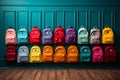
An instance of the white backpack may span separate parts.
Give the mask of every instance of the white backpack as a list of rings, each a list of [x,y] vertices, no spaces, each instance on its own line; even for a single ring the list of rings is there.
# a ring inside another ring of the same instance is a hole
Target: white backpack
[[[100,44],[101,42],[101,36],[100,31],[97,27],[93,27],[90,32],[90,44]]]

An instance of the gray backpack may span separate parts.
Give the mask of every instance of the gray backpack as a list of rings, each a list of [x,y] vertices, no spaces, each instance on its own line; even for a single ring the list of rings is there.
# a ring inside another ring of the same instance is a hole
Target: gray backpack
[[[20,46],[18,50],[17,61],[19,63],[24,62],[28,62],[29,60],[29,50],[27,46],[21,46],[21,48]]]

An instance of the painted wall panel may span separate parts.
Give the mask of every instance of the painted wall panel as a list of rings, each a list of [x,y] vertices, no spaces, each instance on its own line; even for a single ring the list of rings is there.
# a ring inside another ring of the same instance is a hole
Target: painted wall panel
[[[31,14],[31,23],[30,21],[31,26],[28,27],[38,26],[40,29],[42,26],[42,12],[38,12],[40,11],[36,12],[38,11],[32,11]],[[31,29],[30,27],[29,32]]]
[[[0,11],[0,15],[1,13],[0,18],[1,20],[3,18],[1,9]],[[4,20],[0,21],[0,26],[2,26],[3,21]]]
[[[53,26],[53,22],[54,18],[53,20],[54,16],[53,18],[53,12],[51,11],[44,11],[44,26],[42,26],[42,30],[43,29],[47,26],[51,26],[52,30],[53,28],[54,24]]]
[[[75,11],[65,11],[64,16],[65,20],[64,18],[65,22],[64,20],[64,26],[66,30],[68,26],[72,26],[75,27]]]
[[[29,27],[28,20],[29,20],[28,16],[29,14],[28,13],[30,12],[24,11],[18,11],[17,19],[18,17],[17,22],[18,20],[17,25],[17,29],[16,29],[18,32],[19,28],[24,27],[27,29],[28,25]]]
[[[100,12],[98,11],[90,11],[90,28],[92,28],[96,26],[99,28],[100,28]]]
[[[87,20],[88,16],[87,14],[89,13],[86,11],[79,11],[78,14],[78,27],[84,26],[84,27],[88,28]]]
[[[4,27],[7,28],[10,26],[12,26],[14,29],[16,25],[16,14],[15,16],[16,12],[14,11],[5,11],[3,12],[4,18],[3,17],[4,21]]]
[[[112,26],[113,25],[113,21],[112,18],[113,20],[112,11],[103,11],[103,26],[107,26],[106,25]]]
[[[5,27],[4,26],[0,26],[0,62],[2,60],[6,60],[4,59],[5,51],[5,46],[6,48],[5,44],[4,39],[5,41],[5,33],[4,35],[5,31],[4,29]]]
[[[54,26],[62,25],[60,26],[64,26],[64,12],[60,11],[56,11],[56,16],[55,20],[56,18],[55,22],[56,20],[56,25]]]
[[[116,30],[118,34],[120,34],[120,30],[119,32],[120,28],[120,11],[116,11],[115,16],[115,30]]]

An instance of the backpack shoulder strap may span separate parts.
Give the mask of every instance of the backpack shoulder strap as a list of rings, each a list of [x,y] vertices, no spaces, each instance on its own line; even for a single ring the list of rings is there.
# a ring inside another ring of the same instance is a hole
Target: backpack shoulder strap
[[[50,28],[50,26],[46,26],[46,28]]]

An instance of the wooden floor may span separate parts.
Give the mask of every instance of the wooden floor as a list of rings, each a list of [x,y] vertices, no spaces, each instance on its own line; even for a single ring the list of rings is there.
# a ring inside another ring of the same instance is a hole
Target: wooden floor
[[[32,69],[27,70],[23,69],[19,69],[3,70],[1,68],[0,73],[0,80],[120,80],[120,70],[112,70],[96,69],[68,69],[70,70],[65,69],[59,70],[61,69],[57,70],[47,70],[43,69],[45,70],[36,69],[32,70]]]

